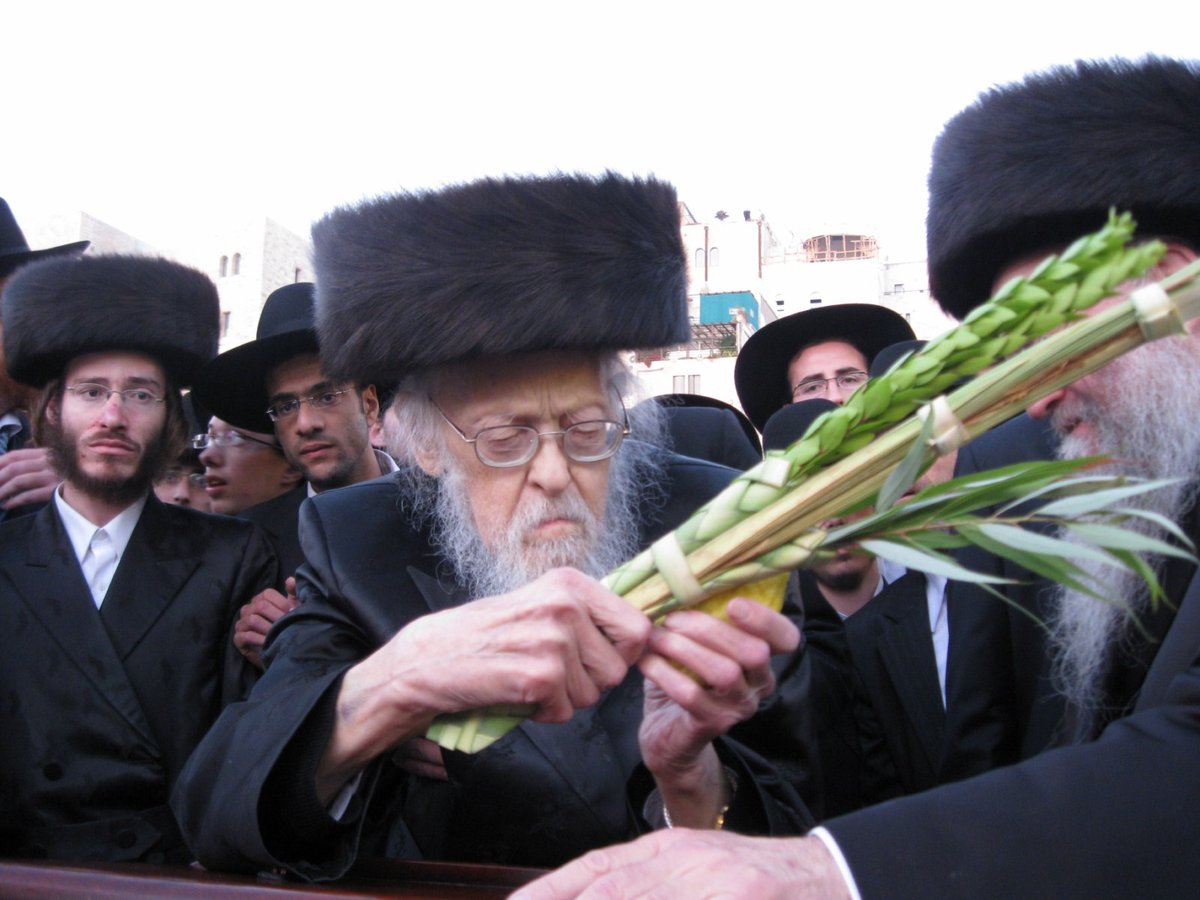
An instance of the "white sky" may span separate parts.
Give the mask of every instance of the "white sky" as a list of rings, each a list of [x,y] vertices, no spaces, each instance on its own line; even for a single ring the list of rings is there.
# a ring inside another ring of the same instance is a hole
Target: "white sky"
[[[487,175],[612,170],[665,177],[701,219],[717,211],[762,210],[777,228],[809,234],[830,225],[877,233],[893,260],[923,255],[924,183],[930,148],[943,122],[987,87],[1077,57],[1200,55],[1200,14],[1192,3],[939,2],[655,2],[393,2],[237,0],[200,3],[62,0],[7,5],[3,19],[4,130],[0,143],[0,190],[24,225],[55,212],[81,209],[158,247],[178,249],[213,220],[263,213],[302,233],[327,209],[368,195],[426,187]]]

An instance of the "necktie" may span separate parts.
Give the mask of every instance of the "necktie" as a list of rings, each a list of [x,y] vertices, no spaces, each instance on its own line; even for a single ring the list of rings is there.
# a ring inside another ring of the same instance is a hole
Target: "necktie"
[[[108,533],[102,529],[98,529],[94,534],[82,561],[81,566],[97,607],[101,606],[115,571],[117,561],[114,547]]]

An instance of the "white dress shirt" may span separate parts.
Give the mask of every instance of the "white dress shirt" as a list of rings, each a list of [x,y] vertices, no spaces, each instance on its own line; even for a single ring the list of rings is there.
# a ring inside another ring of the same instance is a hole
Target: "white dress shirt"
[[[54,502],[77,559],[79,561],[96,607],[100,608],[147,500],[145,495],[123,510],[103,526],[98,527],[69,505],[62,495],[62,484],[54,491]]]

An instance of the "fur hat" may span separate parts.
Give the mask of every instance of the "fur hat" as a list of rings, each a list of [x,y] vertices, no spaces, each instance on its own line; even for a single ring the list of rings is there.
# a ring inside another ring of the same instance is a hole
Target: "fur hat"
[[[1081,62],[1028,77],[1024,82],[990,90],[948,123],[935,144],[930,175],[927,238],[931,293],[949,314],[961,318],[991,294],[993,281],[1004,267],[1032,253],[1052,250],[1102,226],[1110,207],[1133,212],[1140,234],[1178,237],[1200,248],[1200,68],[1197,64],[1150,57],[1142,61]]]
[[[686,270],[678,203],[673,186],[653,179],[629,179],[610,173],[600,177],[572,176],[489,179],[432,192],[388,196],[334,211],[313,226],[316,291],[316,320],[326,375],[366,383],[394,383],[411,370],[486,355],[502,355],[552,349],[613,350],[663,346],[687,340]]]
[[[4,350],[8,371],[15,380],[40,388],[61,375],[71,359],[83,354],[112,350],[143,352],[157,359],[178,386],[188,386],[197,367],[217,353],[219,325],[219,299],[213,282],[203,273],[165,259],[130,256],[97,256],[77,258],[54,258],[25,264],[6,285],[3,294]]]
[[[763,429],[771,416],[782,407],[792,404],[792,385],[788,385],[788,369],[793,359],[806,347],[829,341],[843,341],[857,348],[869,362],[883,348],[897,342],[913,339],[915,335],[905,318],[889,308],[874,304],[844,303],[818,307],[789,315],[769,323],[751,335],[738,354],[734,370],[735,386],[741,406],[757,428]]]

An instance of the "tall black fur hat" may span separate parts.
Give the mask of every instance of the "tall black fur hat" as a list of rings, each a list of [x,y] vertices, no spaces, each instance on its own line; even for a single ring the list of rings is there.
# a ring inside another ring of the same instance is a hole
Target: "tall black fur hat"
[[[946,125],[933,150],[927,232],[931,292],[948,314],[961,318],[990,295],[995,277],[1006,266],[1034,252],[1050,251],[1104,225],[1109,207],[1133,212],[1140,234],[1181,238],[1200,248],[1200,64],[1151,57],[1141,61],[1084,61],[1028,77],[1023,82],[990,90]]]
[[[25,264],[6,285],[3,294],[4,349],[8,372],[17,381],[40,388],[61,375],[69,360],[82,354],[112,350],[144,352],[158,360],[178,386],[187,386],[200,365],[215,355],[218,345],[220,303],[214,284],[205,274],[166,259],[115,255],[77,258],[54,258]]]
[[[677,198],[673,186],[654,179],[630,179],[610,173],[600,177],[581,176],[489,179],[432,192],[388,196],[332,212],[313,226],[317,325],[326,375],[368,383],[394,383],[414,369],[471,358],[554,349],[613,350],[663,346],[688,340],[685,257]]]

